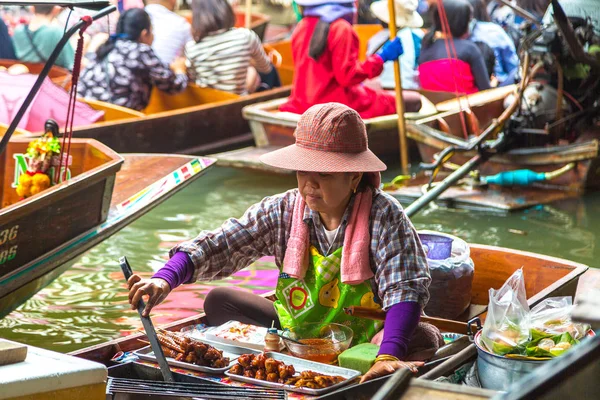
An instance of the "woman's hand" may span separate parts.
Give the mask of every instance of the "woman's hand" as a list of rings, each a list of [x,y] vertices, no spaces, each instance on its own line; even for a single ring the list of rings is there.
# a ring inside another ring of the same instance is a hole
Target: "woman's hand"
[[[177,74],[186,74],[187,69],[186,64],[186,58],[184,57],[178,57],[170,64],[170,68]]]
[[[129,302],[131,305],[132,310],[135,310],[139,301],[141,300],[143,296],[147,296],[146,306],[143,312],[143,316],[147,317],[153,307],[159,304],[167,297],[171,290],[169,284],[164,280],[159,278],[143,279],[138,275],[134,274],[129,278],[127,282],[129,289]]]
[[[405,368],[409,369],[411,372],[415,373],[417,372],[417,368],[423,366],[425,363],[421,362],[391,361],[379,361],[374,364],[366,374],[364,374],[359,383],[363,383],[367,381],[394,373],[397,369]]]

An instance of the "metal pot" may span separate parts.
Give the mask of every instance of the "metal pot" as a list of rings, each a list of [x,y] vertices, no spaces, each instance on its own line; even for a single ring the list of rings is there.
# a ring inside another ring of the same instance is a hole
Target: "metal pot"
[[[518,381],[535,369],[543,365],[546,361],[521,360],[508,358],[488,352],[481,343],[481,337],[482,331],[480,330],[475,336],[475,342],[477,349],[478,356],[477,361],[477,369],[481,386],[488,389],[506,391],[512,383]]]

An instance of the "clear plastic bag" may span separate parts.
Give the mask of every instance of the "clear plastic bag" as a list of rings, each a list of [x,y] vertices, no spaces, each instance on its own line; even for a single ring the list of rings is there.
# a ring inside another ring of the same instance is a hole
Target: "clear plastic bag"
[[[530,316],[525,289],[523,269],[516,270],[499,290],[490,289],[488,313],[484,325],[481,339],[486,347],[493,353],[501,355],[513,353],[523,353],[526,344],[529,340],[530,332]]]
[[[574,339],[581,340],[590,329],[590,325],[572,322],[570,316],[573,306],[571,297],[553,297],[544,300],[533,308],[530,315],[531,323],[531,329],[544,334],[557,335],[561,335],[567,331]]]
[[[454,319],[461,315],[469,306],[471,301],[472,287],[474,272],[474,264],[470,256],[470,250],[467,242],[455,236],[450,235],[438,232],[426,231],[419,231],[418,234],[434,234],[448,237],[453,239],[451,254],[449,258],[442,260],[427,259],[432,280],[429,287],[430,299],[424,311],[429,316],[450,319]]]

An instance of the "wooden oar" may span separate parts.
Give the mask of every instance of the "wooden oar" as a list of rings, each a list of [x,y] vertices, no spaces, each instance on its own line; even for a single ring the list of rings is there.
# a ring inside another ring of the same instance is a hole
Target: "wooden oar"
[[[245,28],[250,29],[251,25],[251,14],[252,0],[246,0],[245,5]]]
[[[435,326],[442,331],[456,333],[467,334],[468,330],[468,324],[463,322],[425,316],[421,316],[419,321],[429,323]],[[363,318],[375,320],[385,320],[386,312],[380,309],[376,309],[368,307],[354,306],[344,308],[345,313],[359,318]],[[475,324],[471,324],[471,331],[476,333],[477,329]]]
[[[404,116],[404,103],[402,94],[401,77],[399,59],[394,59],[394,71],[396,100],[396,109],[398,117],[398,130],[399,136],[400,158],[402,174],[408,174],[408,148],[406,134],[406,128]],[[395,40],[397,31],[394,0],[388,0],[389,20],[388,24],[390,35],[390,40]]]

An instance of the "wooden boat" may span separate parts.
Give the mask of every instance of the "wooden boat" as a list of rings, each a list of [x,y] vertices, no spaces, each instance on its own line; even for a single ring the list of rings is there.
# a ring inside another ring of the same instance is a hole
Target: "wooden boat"
[[[0,157],[2,168],[0,191],[1,204],[0,213],[0,318],[57,276],[51,274],[54,270],[95,244],[106,238],[137,218],[204,173],[207,168],[214,164],[214,160],[173,155],[129,155],[121,156],[101,143],[90,139],[73,139],[71,150],[73,163],[70,167],[71,179],[48,189],[36,195],[20,201],[13,187],[18,171],[23,169],[24,158],[17,156],[25,152],[30,138],[15,137],[10,141],[6,151]],[[18,290],[22,290],[18,296],[13,294]]]
[[[176,95],[168,95],[156,90],[152,94],[148,107],[141,113],[98,101],[84,100],[94,108],[106,111],[105,120],[91,125],[74,128],[73,136],[80,138],[88,137],[98,140],[119,152],[205,154],[248,145],[253,141],[248,124],[241,116],[241,110],[246,105],[279,97],[289,94],[290,87],[283,87],[246,96],[241,96],[209,88],[201,88],[191,84],[184,92]]]
[[[64,68],[55,65],[51,69],[48,76],[54,83],[62,87],[67,87],[70,85],[71,75],[70,71]],[[39,63],[30,63],[12,60],[0,59],[0,67],[9,68],[15,65],[20,64],[25,66],[31,74],[39,75],[45,64]]]
[[[265,33],[266,29],[271,18],[268,15],[256,12],[251,12],[250,23],[250,27],[259,37],[264,42]],[[235,24],[236,27],[245,27],[245,21],[246,15],[244,9],[236,7],[234,7],[234,11],[236,19]],[[192,24],[192,10],[182,10],[177,12],[182,16],[185,17],[190,24]]]
[[[492,156],[490,160],[479,167],[480,176],[489,176],[505,171],[527,169],[537,172],[547,172],[556,171],[569,165],[570,170],[549,181],[539,182],[527,187],[472,186],[452,188],[441,196],[440,202],[463,208],[493,208],[506,211],[512,211],[538,204],[578,196],[588,191],[600,188],[600,128],[592,126],[584,130],[574,142],[566,142],[553,145],[526,145]],[[458,103],[456,99],[436,104],[439,114],[412,121],[406,125],[408,137],[416,141],[420,156],[424,162],[433,162],[435,154],[449,146],[467,146],[467,140],[460,135],[462,131]],[[507,92],[496,91],[494,97],[482,92],[468,97],[472,116],[467,123],[480,128],[472,134],[477,135],[504,111],[504,100],[512,88],[503,88]],[[408,201],[422,196],[422,186],[429,180],[428,176],[420,175],[406,186],[390,192],[395,196]],[[476,152],[459,152],[450,160],[454,164],[461,165],[474,156]]]
[[[494,246],[471,244],[471,257],[475,264],[475,270],[472,290],[471,307],[456,320],[465,322],[472,318],[485,312],[488,302],[488,293],[490,288],[500,288],[507,278],[517,269],[523,267],[526,285],[526,289],[529,305],[533,306],[549,296],[574,296],[579,278],[589,267],[570,261],[527,252],[518,251]],[[109,365],[112,356],[121,351],[132,351],[142,347],[143,343],[138,340],[144,337],[143,332],[107,342],[102,344],[75,351],[70,354]],[[206,322],[203,313],[165,325],[166,330],[178,331],[186,326]],[[273,299],[272,292],[268,296]],[[451,323],[454,321],[442,320]]]

